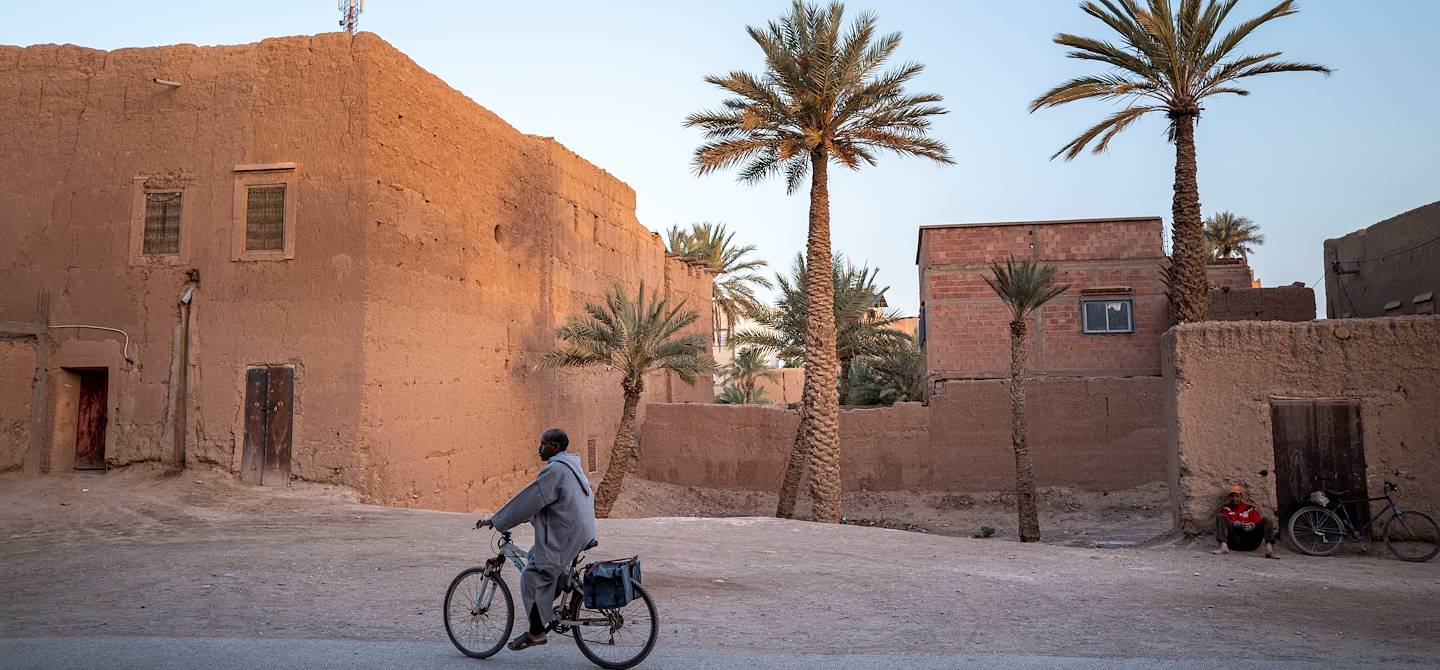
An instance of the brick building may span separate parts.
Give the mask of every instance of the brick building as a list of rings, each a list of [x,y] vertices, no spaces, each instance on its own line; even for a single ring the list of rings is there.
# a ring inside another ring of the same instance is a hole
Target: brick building
[[[661,239],[638,223],[632,189],[549,138],[526,135],[427,72],[373,34],[278,38],[243,46],[179,46],[101,51],[72,46],[0,47],[0,227],[7,242],[0,251],[0,470],[54,471],[145,462],[215,465],[264,484],[295,477],[355,487],[370,502],[463,510],[500,503],[534,473],[534,439],[545,427],[566,427],[588,468],[603,469],[622,406],[615,372],[534,370],[561,320],[612,285],[657,289],[707,315],[711,290],[707,272],[667,256]],[[645,401],[710,401],[709,386],[689,387],[661,374],[651,379]],[[710,319],[701,317],[694,328],[708,335]]]
[[[1009,311],[985,281],[992,263],[1011,258],[1041,261],[1057,267],[1057,281],[1070,288],[1035,312],[1029,334],[1029,372],[1042,377],[1123,377],[1160,375],[1160,336],[1172,325],[1161,271],[1166,261],[1160,217],[1134,217],[921,226],[917,249],[921,310],[920,339],[926,360],[927,389],[942,381],[1007,377],[1009,372]],[[1247,263],[1240,259],[1214,261],[1207,267],[1215,320],[1313,320],[1314,295],[1308,288],[1260,289]]]

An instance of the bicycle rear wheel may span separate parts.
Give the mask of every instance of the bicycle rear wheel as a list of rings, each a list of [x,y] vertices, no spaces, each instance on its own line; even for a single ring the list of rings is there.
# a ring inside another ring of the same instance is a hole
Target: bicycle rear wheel
[[[1339,549],[1345,538],[1344,526],[1338,515],[1327,509],[1316,506],[1308,506],[1298,510],[1291,516],[1287,525],[1287,535],[1296,549],[1305,554],[1313,556],[1328,556]]]
[[[575,603],[572,607],[573,618],[581,623],[570,628],[580,652],[593,663],[608,670],[626,670],[642,662],[652,650],[658,637],[658,614],[652,599],[641,585],[637,583],[633,585],[636,597],[623,608],[598,610],[584,609],[579,592],[574,595]]]
[[[514,604],[510,591],[503,580],[481,567],[466,569],[454,578],[446,594],[444,604],[444,623],[446,632],[454,646],[465,655],[476,658],[486,658],[498,652],[508,640],[514,623]]]
[[[1404,561],[1418,562],[1427,561],[1440,552],[1440,529],[1433,518],[1426,514],[1415,510],[1397,510],[1386,523],[1384,527],[1384,535],[1386,547],[1392,554]]]

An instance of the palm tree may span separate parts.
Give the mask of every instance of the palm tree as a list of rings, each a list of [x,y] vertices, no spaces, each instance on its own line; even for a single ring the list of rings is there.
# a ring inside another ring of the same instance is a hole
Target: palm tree
[[[700,318],[696,311],[684,309],[684,303],[673,305],[656,291],[647,295],[643,282],[634,300],[617,284],[606,293],[604,304],[587,302],[581,315],[570,315],[555,334],[565,345],[545,354],[537,367],[548,369],[599,366],[620,372],[624,403],[620,422],[606,471],[595,497],[596,516],[607,517],[619,494],[625,477],[634,464],[636,451],[636,413],[648,373],[661,370],[672,372],[687,384],[694,385],[697,375],[713,373],[715,365],[704,354],[708,348],[708,337],[698,333],[681,333]]]
[[[871,308],[886,289],[875,284],[878,270],[853,265],[842,255],[837,254],[831,257],[832,319],[835,326],[835,350],[838,363],[845,372],[837,381],[842,387],[836,389],[837,402],[848,395],[849,369],[858,357],[880,355],[905,335],[891,327],[900,318],[893,312],[877,314]],[[788,360],[799,358],[808,360],[809,292],[806,282],[810,274],[805,256],[798,253],[792,263],[791,276],[775,275],[779,294],[775,306],[753,311],[750,315],[761,328],[743,330],[736,333],[731,341],[737,346],[757,347]],[[809,415],[808,370],[807,383],[802,389],[800,421],[788,460],[777,506],[777,517],[788,518],[792,517],[800,483],[804,480],[809,453],[806,436],[810,429]]]
[[[716,404],[730,404],[734,405],[749,404],[768,404],[764,389],[755,389],[749,396],[735,384],[731,383],[723,386],[721,392],[715,399]]]
[[[836,353],[840,369],[837,391],[840,404],[846,404],[850,369],[857,358],[883,355],[909,336],[893,328],[902,317],[895,311],[877,311],[874,306],[889,288],[877,286],[878,269],[854,265],[841,254],[832,256],[831,270],[833,290],[832,308],[836,334]],[[750,317],[762,328],[742,330],[732,338],[736,346],[760,347],[785,359],[803,359],[806,354],[806,332],[808,324],[808,297],[803,285],[808,273],[805,256],[797,254],[792,263],[791,276],[775,275],[779,293],[775,307],[764,307],[750,311]]]
[[[763,350],[757,347],[752,347],[740,351],[731,362],[722,367],[720,371],[725,377],[728,384],[733,386],[739,391],[742,405],[760,402],[764,390],[757,388],[758,380],[765,379],[775,383],[780,376],[771,368]]]
[[[835,326],[831,317],[832,285],[824,269],[831,256],[828,169],[832,161],[850,169],[877,164],[877,154],[887,151],[951,164],[946,145],[928,136],[929,117],[944,113],[939,95],[907,93],[904,85],[922,71],[922,65],[908,62],[888,72],[881,69],[900,44],[900,34],[876,36],[876,15],[864,12],[843,31],[843,5],[835,1],[825,7],[795,0],[789,12],[765,26],[746,28],[765,56],[765,71],[761,76],[739,70],[705,79],[734,96],[724,101],[720,109],[690,114],[684,125],[705,130],[705,143],[695,151],[694,170],[700,175],[739,166],[738,180],[753,184],[783,173],[789,194],[798,190],[808,175],[810,179],[810,205],[806,253],[811,271],[804,282],[814,314],[808,323],[804,401],[807,405],[804,445],[817,467],[811,483],[816,520],[837,523],[841,515],[839,434],[838,363],[835,354]]]
[[[1194,131],[1205,99],[1223,94],[1249,95],[1249,91],[1238,85],[1242,79],[1281,72],[1332,72],[1329,68],[1315,64],[1278,61],[1279,51],[1240,56],[1236,52],[1242,41],[1263,24],[1297,12],[1294,0],[1285,0],[1269,10],[1222,33],[1221,29],[1236,0],[1180,0],[1178,11],[1166,0],[1107,0],[1083,1],[1080,8],[1119,34],[1120,43],[1061,33],[1053,41],[1070,49],[1069,57],[1098,62],[1108,67],[1105,73],[1074,78],[1044,93],[1028,106],[1031,112],[1084,99],[1120,100],[1124,106],[1065,145],[1054,156],[1072,160],[1094,141],[1093,153],[1102,153],[1114,137],[1148,112],[1163,112],[1169,120],[1168,137],[1175,145],[1176,156],[1172,214],[1172,260],[1174,285],[1168,290],[1174,318],[1180,323],[1204,320],[1209,305],[1196,162]]]
[[[879,357],[863,359],[854,365],[850,382],[850,402],[859,405],[891,405],[897,403],[923,400],[923,356],[914,341],[906,335],[902,342]]]
[[[1057,267],[1026,260],[1018,263],[1011,257],[1003,265],[991,263],[991,275],[983,278],[1011,310],[1010,332],[1011,358],[1010,390],[1012,414],[1012,443],[1016,464],[1016,483],[1020,538],[1022,542],[1039,541],[1040,535],[1033,468],[1028,449],[1025,418],[1025,380],[1027,320],[1032,312],[1067,290],[1069,285],[1056,285]]]
[[[670,252],[688,259],[702,261],[714,272],[712,299],[712,323],[717,346],[727,340],[739,315],[761,306],[755,295],[755,287],[772,288],[769,279],[758,273],[768,265],[765,260],[745,258],[757,250],[755,245],[736,246],[733,242],[734,234],[727,231],[725,224],[691,223],[688,229],[673,225],[667,232],[667,246]]]
[[[1253,252],[1255,247],[1264,244],[1265,237],[1259,231],[1259,226],[1250,218],[1234,214],[1228,211],[1223,211],[1215,214],[1205,220],[1203,232],[1208,257],[1214,259],[1239,257],[1248,260],[1248,255]]]

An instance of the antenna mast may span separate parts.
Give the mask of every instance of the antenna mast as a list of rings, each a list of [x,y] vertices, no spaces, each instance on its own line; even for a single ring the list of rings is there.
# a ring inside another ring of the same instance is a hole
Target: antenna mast
[[[342,15],[339,25],[349,34],[354,35],[358,27],[359,16],[364,10],[364,0],[338,0],[338,8]]]

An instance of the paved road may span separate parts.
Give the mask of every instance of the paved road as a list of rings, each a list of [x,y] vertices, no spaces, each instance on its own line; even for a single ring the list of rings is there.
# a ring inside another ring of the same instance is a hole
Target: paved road
[[[277,639],[123,637],[40,637],[19,639],[0,639],[0,659],[11,670],[75,670],[95,668],[160,670],[206,668],[213,670],[265,669],[350,670],[359,668],[494,669],[584,669],[593,668],[566,639],[557,639],[551,645],[521,653],[505,651],[489,660],[466,659],[448,645],[428,643]],[[684,649],[659,649],[639,667],[646,669],[728,670],[738,668],[789,670],[842,670],[903,667],[907,670],[940,670],[1002,667],[1015,670],[1110,669],[1214,670],[1225,667],[1297,670],[1344,668],[1414,668],[1426,666],[1374,663],[1347,665],[1316,661],[1298,662],[1250,662],[1233,656],[1225,660],[1232,666],[1210,659],[1095,658],[978,654],[927,654],[828,656]]]

